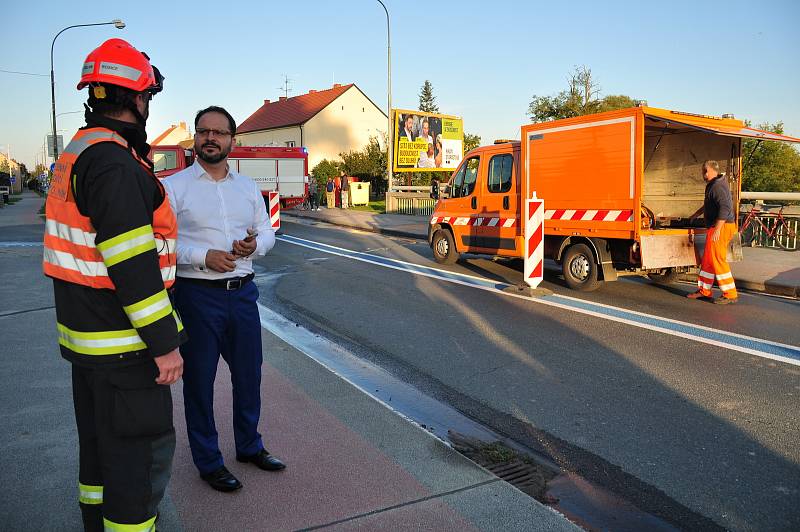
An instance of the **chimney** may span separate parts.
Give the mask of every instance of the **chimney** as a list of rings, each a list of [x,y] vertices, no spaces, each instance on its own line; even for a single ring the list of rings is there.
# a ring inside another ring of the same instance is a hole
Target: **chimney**
[[[334,83],[333,86],[333,88],[340,88],[342,85],[338,83]]]
[[[186,130],[187,128],[186,123],[183,121],[182,120],[179,124],[180,128]]]
[[[308,93],[308,94],[312,94],[318,92],[314,89],[310,89]]]
[[[288,98],[285,96],[280,96],[279,99],[279,101],[284,101]]]
[[[270,104],[270,100],[269,99],[265,99],[264,101],[264,105],[266,105]]]

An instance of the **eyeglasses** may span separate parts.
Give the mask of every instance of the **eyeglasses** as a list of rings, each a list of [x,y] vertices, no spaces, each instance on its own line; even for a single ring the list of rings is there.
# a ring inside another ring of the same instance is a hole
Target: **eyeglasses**
[[[196,134],[200,136],[207,136],[212,134],[218,137],[230,136],[231,132],[229,131],[210,128],[196,128]]]

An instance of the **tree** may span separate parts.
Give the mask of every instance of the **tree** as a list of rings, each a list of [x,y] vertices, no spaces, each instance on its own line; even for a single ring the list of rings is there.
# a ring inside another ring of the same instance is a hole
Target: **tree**
[[[748,139],[743,142],[742,150],[743,164],[743,175],[742,190],[753,192],[800,192],[800,154],[794,147],[782,142],[759,141],[755,139]],[[765,123],[758,126],[759,129],[783,135],[784,130],[782,121],[774,124]]]
[[[466,153],[471,150],[479,146],[481,142],[481,138],[479,135],[475,135],[464,132],[463,150],[465,154]]]
[[[352,150],[348,152],[343,152],[338,155],[342,158],[341,168],[349,175],[356,177],[361,181],[369,181],[371,184],[371,193],[378,196],[385,187],[385,172],[387,156],[387,152],[383,149],[377,137],[370,137],[368,143],[361,150]],[[384,135],[384,143],[386,138]]]
[[[440,111],[435,101],[435,97],[433,93],[432,85],[429,80],[425,80],[419,95],[419,110],[424,112],[437,113]]]
[[[323,159],[312,169],[311,174],[318,184],[318,190],[324,190],[329,177],[334,177],[338,175],[341,164],[339,161],[331,161],[327,159]]]
[[[592,70],[584,66],[575,68],[567,80],[568,85],[567,89],[551,96],[540,96],[534,95],[528,109],[528,115],[533,122],[542,122],[631,107],[636,104],[635,100],[626,95],[610,95],[600,98],[601,87],[592,76]]]

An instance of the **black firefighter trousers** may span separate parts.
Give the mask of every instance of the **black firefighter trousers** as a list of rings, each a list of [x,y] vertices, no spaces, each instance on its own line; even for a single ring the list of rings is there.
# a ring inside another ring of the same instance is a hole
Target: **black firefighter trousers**
[[[73,398],[80,446],[79,499],[85,530],[121,529],[146,531],[154,529],[158,505],[162,498],[169,480],[175,444],[170,387],[154,383],[158,373],[156,363],[151,359],[130,366],[109,368],[89,368],[72,365]],[[117,525],[129,525],[128,529]]]

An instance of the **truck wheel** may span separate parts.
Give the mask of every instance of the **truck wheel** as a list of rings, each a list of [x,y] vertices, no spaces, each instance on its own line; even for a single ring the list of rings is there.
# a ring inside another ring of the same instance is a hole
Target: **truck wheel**
[[[458,260],[459,254],[456,250],[452,234],[447,229],[439,229],[434,234],[431,243],[431,247],[433,251],[434,258],[438,264],[453,264]]]
[[[592,291],[597,289],[600,285],[598,278],[598,267],[593,253],[589,247],[585,244],[576,244],[569,247],[564,254],[562,261],[562,270],[564,278],[568,286],[572,289],[580,291]]]
[[[650,279],[657,284],[664,285],[672,284],[676,282],[679,277],[679,273],[673,268],[668,268],[659,273],[649,273],[647,274]]]

